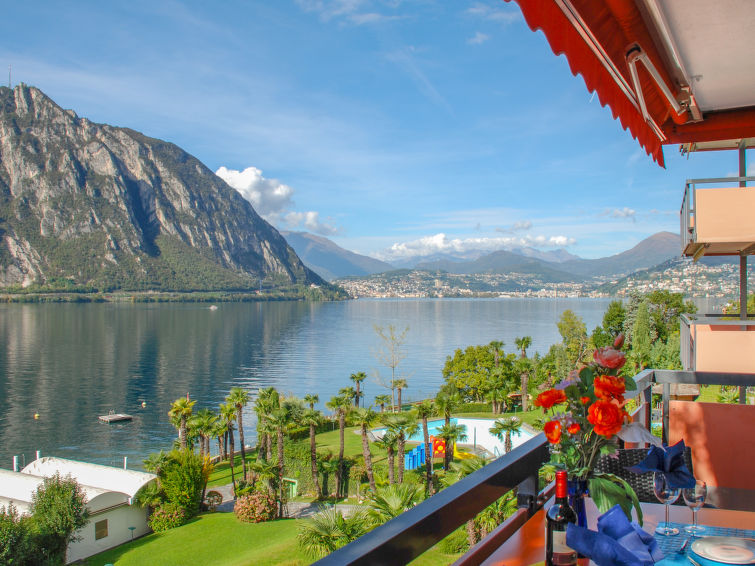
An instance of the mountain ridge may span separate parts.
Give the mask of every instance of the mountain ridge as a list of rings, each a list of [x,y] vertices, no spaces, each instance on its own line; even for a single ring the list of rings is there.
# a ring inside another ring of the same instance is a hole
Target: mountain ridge
[[[41,285],[54,288],[149,290],[233,290],[256,289],[263,279],[273,287],[320,284],[325,281],[305,266],[277,230],[258,215],[249,202],[194,157],[172,143],[150,137],[130,129],[92,122],[58,106],[38,88],[21,84],[12,89],[0,86],[0,287],[8,288]]]

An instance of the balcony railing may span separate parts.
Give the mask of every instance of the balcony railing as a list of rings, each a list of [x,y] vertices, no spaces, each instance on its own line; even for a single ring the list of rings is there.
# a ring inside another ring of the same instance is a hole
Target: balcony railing
[[[745,183],[755,181],[755,177],[725,177],[721,178],[688,180],[686,184],[680,213],[682,248],[682,253],[696,259],[704,255],[735,255],[755,253],[755,223],[752,216],[755,211],[755,189],[744,187],[714,187],[702,188],[697,186],[709,184],[724,185]]]
[[[399,516],[317,562],[321,566],[381,564],[391,565],[408,563],[472,518],[511,489],[518,488],[518,511],[455,563],[464,566],[480,564],[499,546],[519,529],[550,497],[552,485],[538,494],[538,470],[549,457],[546,439],[542,433],[529,441]],[[639,407],[632,414],[633,420],[650,429],[652,412],[652,384],[663,384],[662,407],[662,433],[664,442],[668,442],[671,385],[677,383],[727,385],[742,387],[755,386],[755,374],[661,370],[646,370],[635,376],[638,390],[628,393],[627,397],[637,399]]]
[[[751,316],[744,320],[718,314],[700,315],[682,315],[680,323],[681,357],[683,369],[693,371],[719,371],[737,373],[755,373],[755,317]]]

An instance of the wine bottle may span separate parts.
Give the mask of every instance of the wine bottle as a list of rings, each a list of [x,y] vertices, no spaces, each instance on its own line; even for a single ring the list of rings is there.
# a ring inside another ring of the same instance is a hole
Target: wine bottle
[[[546,551],[545,562],[546,566],[573,566],[577,564],[577,553],[566,545],[566,530],[568,523],[577,523],[577,515],[568,503],[567,472],[559,469],[556,473],[556,493],[555,502],[548,510],[546,514]]]

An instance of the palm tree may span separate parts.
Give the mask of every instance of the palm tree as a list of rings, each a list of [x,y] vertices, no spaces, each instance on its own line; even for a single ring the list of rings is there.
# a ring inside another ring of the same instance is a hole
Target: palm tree
[[[311,471],[315,496],[319,496],[320,491],[317,462],[316,441],[316,428],[322,421],[322,416],[320,412],[311,408],[305,411],[300,422],[301,424],[309,427],[310,448],[311,466]],[[307,401],[305,396],[305,401]]]
[[[268,492],[274,496],[277,496],[276,491],[277,493],[279,482],[279,469],[276,463],[268,460],[258,460],[250,464],[250,474],[264,483]]]
[[[490,433],[496,436],[499,440],[504,441],[504,449],[505,453],[509,453],[512,449],[512,442],[511,438],[512,434],[521,435],[520,430],[523,422],[518,418],[513,416],[509,418],[504,418],[496,420],[493,426],[489,430]]]
[[[271,412],[267,417],[267,421],[271,426],[275,428],[277,435],[277,449],[278,485],[281,492],[279,500],[279,517],[283,517],[283,496],[282,491],[283,487],[284,467],[284,430],[290,422],[290,418],[285,408],[279,407]]]
[[[436,395],[435,404],[438,411],[444,415],[445,425],[450,425],[451,413],[461,405],[461,398],[456,394],[450,394],[445,392],[441,392]]]
[[[402,411],[402,389],[408,388],[408,384],[406,379],[398,379],[393,382],[393,386],[397,391],[398,411]]]
[[[364,396],[360,389],[360,384],[366,380],[367,376],[365,372],[358,372],[350,374],[350,379],[354,382],[356,391],[354,398],[355,406],[359,407],[359,399]]]
[[[418,485],[404,484],[392,485],[381,488],[370,496],[368,504],[370,509],[369,511],[379,525],[398,516],[413,507],[422,500],[422,492]]]
[[[226,398],[226,402],[233,404],[236,408],[237,423],[240,443],[240,448],[242,459],[242,468],[244,478],[246,477],[247,469],[247,465],[245,455],[245,443],[243,425],[243,408],[249,403],[250,399],[249,393],[240,387],[235,387],[230,390],[228,397]]]
[[[437,436],[445,440],[444,469],[448,471],[455,444],[459,441],[466,439],[466,426],[457,424],[446,424],[439,428]]]
[[[147,458],[143,460],[145,470],[155,474],[158,476],[158,481],[161,474],[162,470],[169,460],[169,455],[162,450],[159,452],[150,454]]]
[[[432,399],[425,399],[415,407],[417,415],[422,421],[423,438],[425,446],[426,486],[426,494],[429,496],[433,494],[432,478],[433,470],[433,449],[429,439],[428,418],[434,414],[435,407]]]
[[[418,426],[416,422],[415,414],[413,413],[401,413],[393,414],[385,419],[386,426],[396,434],[398,447],[397,451],[398,463],[398,483],[403,483],[405,447],[406,439],[416,433]]]
[[[327,497],[331,494],[328,489],[328,480],[331,475],[337,475],[339,467],[339,461],[333,458],[329,452],[324,458],[320,458],[318,462],[318,469],[323,475],[322,493],[323,497]]]
[[[372,528],[372,523],[365,509],[360,509],[346,517],[339,511],[333,508],[324,510],[311,518],[301,522],[297,536],[299,546],[312,557],[319,558],[331,553],[363,535]]]
[[[187,394],[186,398],[180,398],[174,401],[168,413],[174,425],[177,425],[181,450],[186,449],[187,443],[187,422],[192,414],[193,407],[196,403],[196,401],[190,401]]]
[[[381,438],[377,440],[377,444],[386,450],[388,463],[388,475],[389,485],[393,485],[395,482],[395,453],[398,440],[396,433],[391,430],[386,428]],[[383,421],[385,424],[385,417]]]
[[[522,397],[521,396],[522,407],[522,411],[525,412],[528,410],[528,380],[529,374],[526,370],[521,373]],[[532,343],[532,338],[529,336],[525,336],[520,338],[516,338],[515,341],[516,346],[521,352],[520,357],[521,361],[527,359],[526,349],[530,347]]]
[[[346,418],[351,406],[350,399],[339,395],[334,397],[325,405],[330,409],[334,411],[339,421],[339,451],[338,460],[339,464],[336,475],[337,480],[336,491],[336,496],[340,498],[343,485],[343,468],[345,441],[344,435]]]
[[[212,436],[217,439],[220,459],[227,459],[227,445],[225,441],[227,434],[227,424],[222,417],[223,416],[218,415],[215,422],[212,433]]]
[[[380,413],[384,413],[384,409],[385,405],[386,404],[391,402],[391,396],[386,394],[383,394],[375,396],[375,403],[380,406]]]
[[[480,538],[484,538],[505,520],[516,512],[518,508],[515,490],[510,490],[496,501],[487,507],[478,515],[477,524],[479,526]]]
[[[309,405],[310,410],[314,410],[314,405],[319,402],[319,396],[316,394],[306,394],[303,399],[303,401]]]
[[[202,408],[188,420],[188,424],[196,433],[199,437],[200,443],[199,448],[200,457],[209,456],[210,450],[210,441],[216,422],[218,418],[213,411],[207,408]]]
[[[367,430],[374,422],[377,417],[376,413],[371,408],[357,408],[353,413],[352,417],[353,423],[359,426],[362,440],[362,447],[365,465],[365,470],[367,474],[371,491],[375,493],[376,487],[373,471],[373,467],[367,434]]]
[[[350,404],[352,399],[354,399],[356,395],[356,391],[354,387],[350,386],[339,389],[339,395],[348,399]]]
[[[262,447],[265,447],[264,456],[269,460],[272,456],[272,441],[270,431],[270,427],[266,426],[267,417],[275,408],[279,407],[279,395],[277,391],[274,387],[268,387],[258,391],[257,398],[255,402],[255,411],[257,415],[258,443],[258,459],[263,458],[263,452]]]
[[[236,416],[236,406],[230,403],[220,404],[220,419],[225,422],[227,429],[230,467],[233,487],[235,493],[235,477],[234,470],[235,452],[234,423]]]

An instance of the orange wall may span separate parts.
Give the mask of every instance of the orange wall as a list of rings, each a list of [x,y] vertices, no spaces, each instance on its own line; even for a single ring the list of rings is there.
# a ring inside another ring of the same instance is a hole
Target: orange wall
[[[755,373],[755,326],[750,326],[744,331],[738,326],[695,324],[692,329],[696,356],[694,368],[697,371],[708,371],[742,373]]]
[[[681,439],[692,449],[692,457],[695,476],[713,486],[754,490],[755,486],[755,406],[681,401],[670,401],[669,424],[669,442],[671,446]]]
[[[695,208],[697,241],[702,243],[711,242],[746,242],[755,240],[755,222],[753,222],[753,212],[755,212],[755,192],[750,188],[708,188],[695,190]]]

